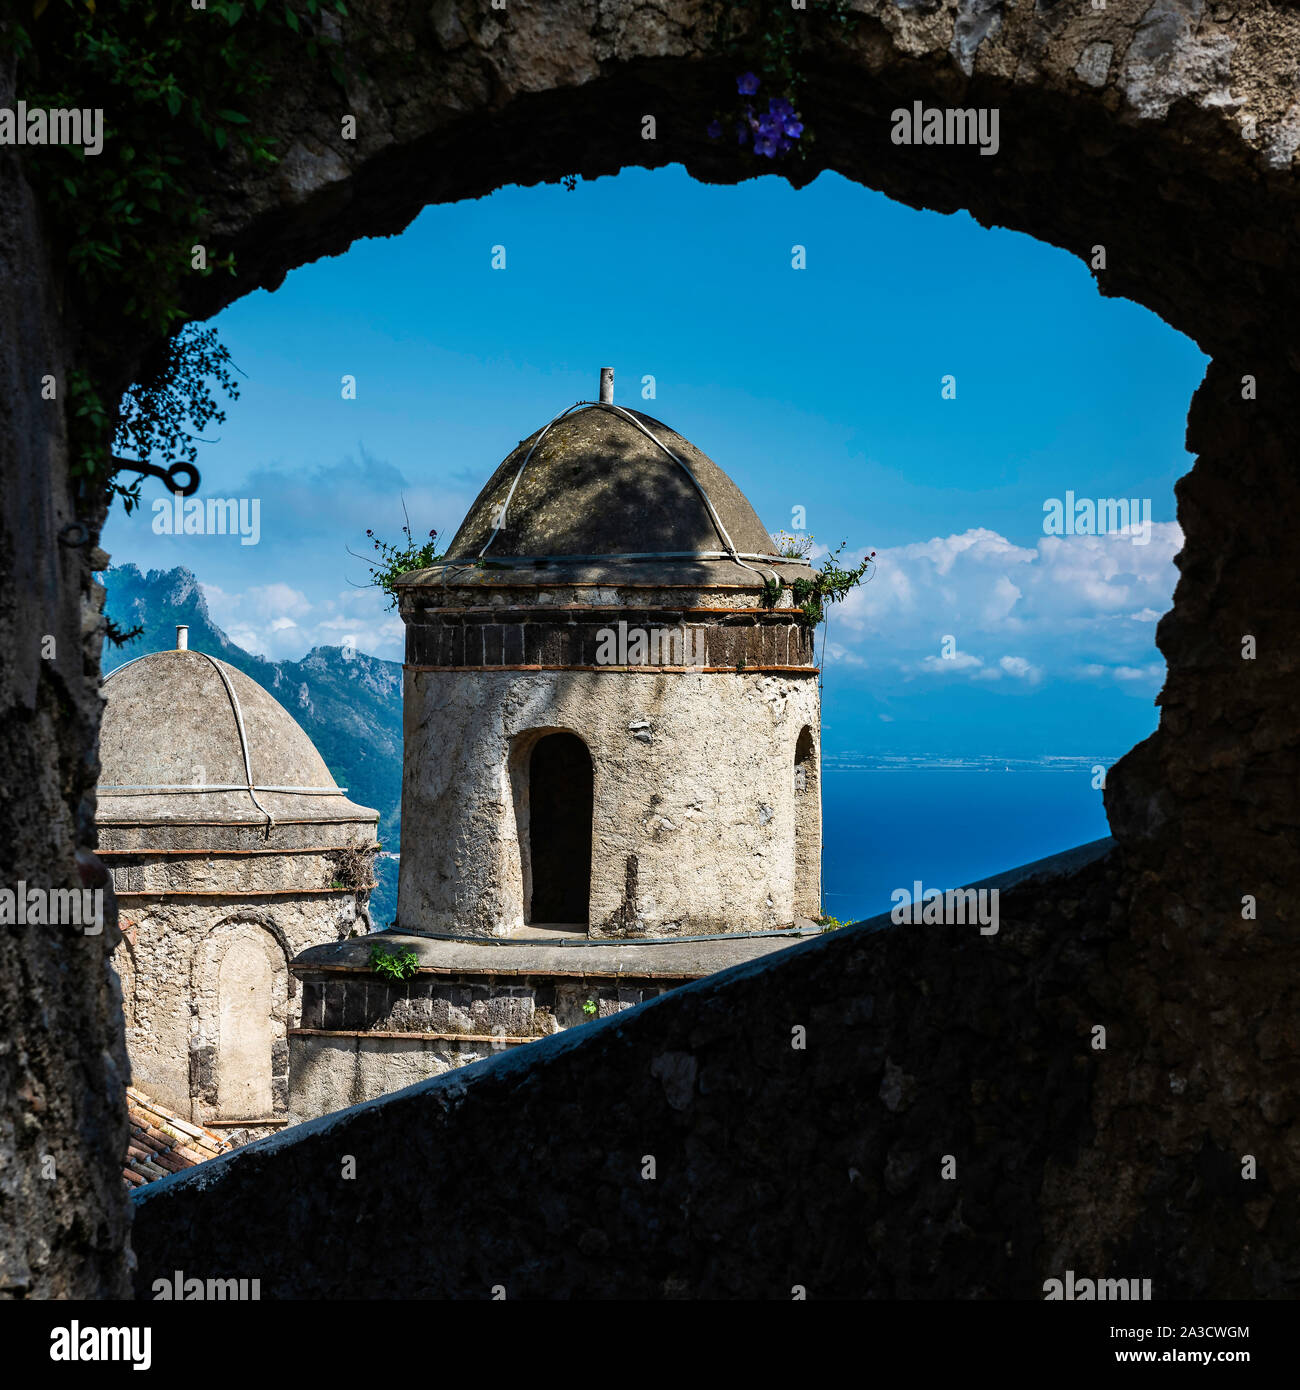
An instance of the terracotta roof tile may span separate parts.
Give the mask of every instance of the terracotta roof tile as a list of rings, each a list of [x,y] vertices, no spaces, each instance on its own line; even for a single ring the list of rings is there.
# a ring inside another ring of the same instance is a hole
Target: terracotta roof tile
[[[130,1188],[138,1187],[174,1172],[178,1172],[229,1151],[234,1146],[220,1135],[179,1117],[131,1086],[126,1091],[129,1125],[129,1137],[123,1172],[124,1179]]]

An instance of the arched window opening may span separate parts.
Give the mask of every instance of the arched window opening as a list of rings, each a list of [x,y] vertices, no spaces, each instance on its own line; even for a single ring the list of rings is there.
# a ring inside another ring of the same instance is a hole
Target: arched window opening
[[[592,763],[586,744],[573,733],[557,732],[543,736],[533,747],[529,760],[528,791],[528,829],[531,890],[527,919],[530,924],[587,926],[589,918],[594,782]]]
[[[816,918],[821,912],[821,808],[816,743],[812,729],[806,726],[800,732],[796,745],[794,763],[794,834],[795,868],[794,911],[796,917]]]

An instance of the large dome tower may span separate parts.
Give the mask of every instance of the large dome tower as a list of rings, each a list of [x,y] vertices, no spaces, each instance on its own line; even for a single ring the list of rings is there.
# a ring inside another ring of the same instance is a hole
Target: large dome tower
[[[820,821],[816,775],[820,703],[811,628],[789,595],[792,582],[813,577],[807,563],[780,556],[749,502],[722,469],[664,423],[604,399],[574,407],[522,442],[495,471],[437,566],[399,579],[400,611],[408,629],[405,688],[406,752],[398,927],[413,932],[507,935],[528,924],[579,927],[595,938],[743,932],[785,927],[819,912]]]

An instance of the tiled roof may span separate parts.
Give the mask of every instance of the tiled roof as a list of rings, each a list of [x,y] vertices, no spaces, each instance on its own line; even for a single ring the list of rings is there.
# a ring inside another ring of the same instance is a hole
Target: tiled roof
[[[129,1140],[123,1175],[129,1188],[139,1187],[173,1172],[181,1171],[229,1151],[233,1145],[220,1135],[178,1117],[132,1087],[127,1087],[126,1093],[129,1121]]]

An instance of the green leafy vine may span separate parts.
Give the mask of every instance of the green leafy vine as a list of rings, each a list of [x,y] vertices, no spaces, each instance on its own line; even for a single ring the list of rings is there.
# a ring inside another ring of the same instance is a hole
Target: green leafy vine
[[[796,578],[789,586],[793,600],[801,610],[807,623],[814,627],[824,621],[826,605],[841,601],[855,588],[867,581],[874,566],[875,551],[870,551],[858,565],[847,569],[839,564],[839,557],[847,545],[846,541],[824,560],[820,569],[814,571],[812,579]],[[777,554],[788,560],[807,562],[816,538],[810,533],[793,534],[782,531],[773,535]],[[771,609],[779,601],[784,587],[778,577],[764,580],[763,605]]]
[[[417,543],[414,538],[407,515],[401,530],[405,542],[393,543],[377,538],[370,528],[366,533],[377,553],[376,557],[360,556],[349,549],[349,553],[365,561],[371,573],[370,583],[364,587],[378,587],[388,596],[388,609],[396,607],[398,599],[396,581],[404,574],[429,568],[443,556],[436,548],[437,530],[430,530],[426,541]]]
[[[276,162],[273,138],[256,132],[249,111],[272,80],[268,56],[280,43],[300,43],[344,84],[337,20],[348,15],[345,0],[207,0],[205,8],[147,0],[25,0],[22,14],[0,28],[16,59],[17,90],[29,108],[103,111],[102,147],[97,154],[77,145],[24,147],[25,173],[41,204],[55,257],[65,270],[71,316],[79,324],[78,367],[70,373],[64,394],[72,469],[88,506],[121,497],[129,511],[139,499],[139,480],[124,486],[113,475],[134,461],[116,456],[120,447],[163,466],[195,459],[191,441],[211,421],[221,419],[209,381],[234,398],[228,356],[211,332],[187,332],[182,289],[190,277],[234,272],[234,259],[208,244],[210,215],[202,180],[216,158],[251,166]],[[155,341],[164,340],[117,406],[104,399],[104,386],[117,380],[124,345]]]

